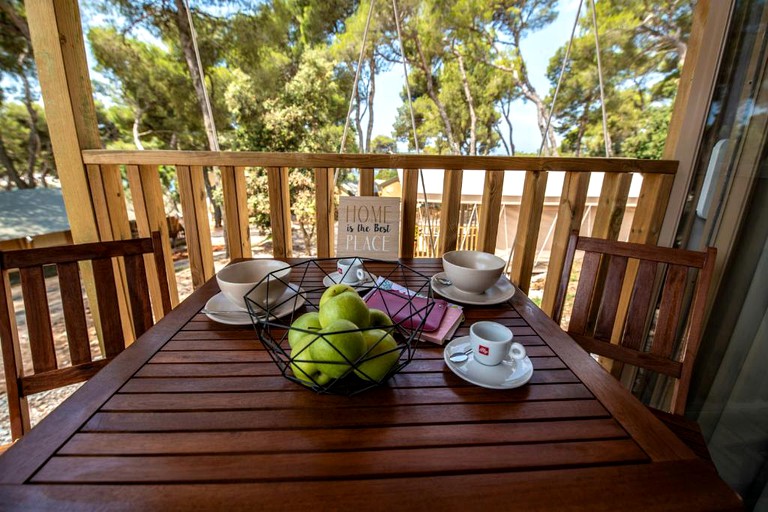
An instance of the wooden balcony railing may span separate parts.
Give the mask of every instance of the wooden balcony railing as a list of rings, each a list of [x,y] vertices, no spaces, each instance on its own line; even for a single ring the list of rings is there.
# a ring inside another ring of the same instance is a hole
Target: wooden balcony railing
[[[174,166],[177,175],[194,286],[199,286],[215,274],[203,174],[204,167],[218,167],[222,181],[226,237],[232,258],[251,257],[244,169],[254,167],[267,169],[274,257],[291,256],[291,216],[288,183],[289,169],[304,168],[313,169],[316,189],[317,253],[319,257],[331,257],[334,243],[333,178],[336,168],[356,168],[361,170],[360,195],[372,195],[374,169],[403,169],[400,254],[404,257],[413,257],[416,222],[418,171],[445,173],[440,218],[439,254],[454,249],[457,244],[463,172],[486,171],[480,212],[477,249],[493,252],[496,244],[505,170],[526,172],[511,268],[511,279],[527,293],[531,277],[547,180],[549,171],[564,171],[565,176],[555,228],[542,307],[550,313],[558,283],[570,230],[579,228],[583,214],[589,180],[593,172],[605,173],[592,233],[594,237],[617,238],[622,221],[633,173],[640,173],[650,189],[663,190],[659,179],[676,173],[678,162],[609,158],[555,158],[408,155],[271,153],[246,152],[85,150],[82,155],[91,183],[98,180],[109,193],[94,200],[98,223],[109,223],[113,233],[130,233],[124,196],[119,178],[119,167],[125,166],[140,236],[147,236],[153,230],[167,231],[158,166]],[[666,210],[668,194],[641,191],[633,225],[649,225],[644,219],[656,218]],[[171,263],[169,243],[166,261]]]

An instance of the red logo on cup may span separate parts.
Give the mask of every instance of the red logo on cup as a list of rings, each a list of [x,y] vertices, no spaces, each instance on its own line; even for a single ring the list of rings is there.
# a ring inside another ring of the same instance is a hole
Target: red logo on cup
[[[489,349],[487,346],[479,345],[479,346],[478,350],[481,355],[485,355],[485,356],[489,355]]]

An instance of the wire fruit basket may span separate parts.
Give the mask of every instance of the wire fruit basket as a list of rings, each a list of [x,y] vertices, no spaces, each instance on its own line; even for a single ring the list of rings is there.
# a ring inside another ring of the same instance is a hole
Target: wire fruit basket
[[[318,393],[352,395],[384,384],[411,362],[428,315],[435,305],[429,277],[400,263],[366,258],[357,258],[362,263],[365,279],[352,284],[342,283],[336,269],[337,259],[312,259],[293,265],[284,285],[289,290],[279,298],[259,304],[246,297],[246,303],[259,339],[284,377]],[[381,306],[377,314],[367,305],[375,295],[379,295],[376,305]],[[256,286],[281,279],[272,274],[267,275]],[[411,294],[402,293],[402,289],[410,290]]]

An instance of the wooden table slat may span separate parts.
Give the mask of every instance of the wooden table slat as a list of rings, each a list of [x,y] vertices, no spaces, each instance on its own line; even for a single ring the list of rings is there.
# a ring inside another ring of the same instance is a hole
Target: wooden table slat
[[[294,453],[260,454],[196,455],[193,460],[186,456],[122,457],[56,456],[31,481],[40,483],[85,482],[124,483],[143,482],[195,482],[237,481],[244,482],[294,480],[387,477],[413,475],[433,475],[482,471],[528,469],[582,465],[587,458],[593,463],[630,462],[642,461],[647,457],[632,440],[609,440],[542,444],[504,445],[437,448],[375,450],[353,453],[314,453],[311,457]],[[353,456],[357,463],[351,466],[348,461]]]

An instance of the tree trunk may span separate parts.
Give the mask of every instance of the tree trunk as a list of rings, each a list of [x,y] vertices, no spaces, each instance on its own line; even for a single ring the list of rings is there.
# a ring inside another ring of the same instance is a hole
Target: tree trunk
[[[191,28],[188,21],[186,9],[182,0],[174,0],[176,8],[176,15],[175,19],[184,56],[192,81],[198,103],[203,117],[204,125],[210,151],[218,151],[219,149],[214,120],[207,107],[204,85],[202,81],[202,70],[199,68],[193,45]]]
[[[34,185],[29,184],[23,180],[16,169],[14,164],[7,152],[2,138],[0,135],[0,163],[6,168],[8,175],[9,183],[14,183],[18,189],[24,189],[33,188]]]
[[[516,149],[514,144],[513,137],[514,129],[510,119],[511,111],[511,100],[507,99],[506,101],[502,101],[501,104],[502,113],[505,120],[508,128],[509,138],[509,145],[508,152],[510,156],[515,156]]]
[[[38,116],[34,107],[34,103],[28,78],[25,73],[21,73],[21,78],[24,90],[23,101],[27,111],[28,115],[27,123],[29,128],[29,134],[27,148],[27,182],[34,185],[35,181],[34,175],[36,168],[37,160],[41,150],[41,140],[37,130],[38,120]]]
[[[361,108],[361,101],[360,86],[355,87],[355,125],[357,133],[358,139],[358,143],[359,151],[364,151],[364,136],[362,128],[362,118],[363,112]]]
[[[134,112],[134,120],[133,124],[132,129],[133,140],[135,145],[138,150],[144,150],[143,145],[140,139],[140,134],[139,129],[140,125],[141,117],[144,111],[141,107],[137,107]]]
[[[446,111],[445,107],[440,100],[435,90],[431,66],[429,66],[424,55],[418,34],[413,35],[419,57],[418,64],[425,76],[428,95],[437,108],[443,122],[446,133],[446,137],[453,154],[460,154],[460,148],[454,137],[451,123]],[[402,56],[405,58],[404,51]]]
[[[374,108],[375,86],[376,63],[373,51],[369,60],[370,76],[367,102],[368,100],[368,123],[365,142],[365,152],[367,153],[371,151],[371,143],[374,124]]]
[[[209,111],[202,77],[202,71],[198,65],[194,49],[192,37],[192,29],[189,23],[183,0],[173,0],[176,7],[176,23],[183,52],[193,84],[197,100],[203,117],[204,125],[210,151],[220,151],[212,111]],[[214,201],[211,184],[207,172],[204,172],[205,185],[208,197],[214,208],[215,227],[222,227],[222,214],[221,207]]]
[[[476,136],[477,117],[474,105],[474,102],[469,83],[464,63],[463,57],[459,50],[454,50],[458,63],[466,101],[468,106],[470,118],[470,142],[469,155],[476,155],[476,148],[477,134]]]

